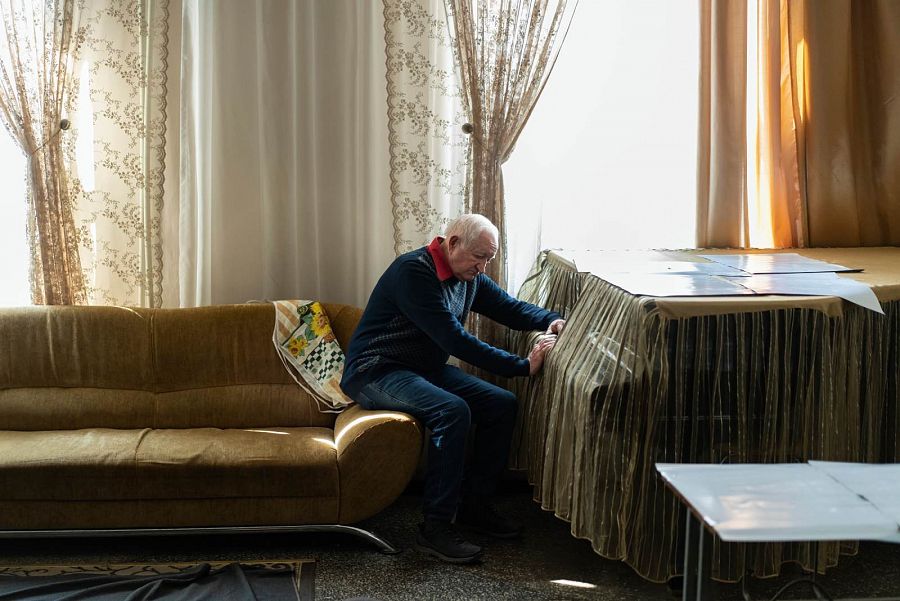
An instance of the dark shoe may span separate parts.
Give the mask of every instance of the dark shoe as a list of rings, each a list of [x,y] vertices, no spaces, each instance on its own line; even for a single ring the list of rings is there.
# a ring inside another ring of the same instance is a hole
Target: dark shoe
[[[673,597],[681,598],[683,595],[683,587],[684,581],[682,576],[673,576],[667,580],[667,587],[669,591]]]
[[[455,522],[458,526],[496,538],[507,539],[515,538],[521,535],[522,531],[521,525],[500,513],[488,503],[462,503],[458,509]]]
[[[450,522],[427,520],[420,527],[414,546],[416,550],[436,557],[447,562],[459,564],[471,563],[481,558],[482,548],[465,540],[456,530]]]

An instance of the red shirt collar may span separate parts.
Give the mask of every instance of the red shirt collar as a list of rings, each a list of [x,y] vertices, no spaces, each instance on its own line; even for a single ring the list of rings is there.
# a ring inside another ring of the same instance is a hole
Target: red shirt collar
[[[442,282],[455,276],[454,275],[444,255],[441,244],[445,238],[438,236],[427,246],[427,250],[432,257],[436,268],[437,277]]]

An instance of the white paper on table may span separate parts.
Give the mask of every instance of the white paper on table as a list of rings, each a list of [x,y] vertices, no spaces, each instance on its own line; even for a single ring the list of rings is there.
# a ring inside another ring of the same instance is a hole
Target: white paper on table
[[[579,272],[587,272],[596,275],[613,273],[692,275],[696,274],[741,277],[750,275],[748,273],[727,265],[707,261],[701,262],[669,260],[623,260],[611,261],[598,257],[576,260],[576,267]]]
[[[655,464],[660,474],[724,541],[749,542],[832,540],[882,540],[897,536],[898,525],[874,506],[824,472],[808,464]]]
[[[669,297],[674,296],[720,296],[753,295],[754,291],[743,286],[736,282],[747,278],[742,277],[730,278],[702,274],[684,275],[677,274],[592,272],[596,276],[634,295],[641,296]]]
[[[735,282],[760,294],[795,295],[836,296],[875,312],[883,314],[883,310],[871,287],[863,283],[847,278],[841,277],[834,273],[788,273],[786,274],[757,274],[735,280]]]
[[[810,465],[828,475],[844,485],[850,490],[864,498],[897,524],[900,530],[900,464],[871,464],[816,461],[809,461]]]
[[[809,258],[796,253],[758,253],[756,254],[706,254],[698,256],[739,269],[752,274],[803,273],[838,272],[858,272],[862,270]]]
[[[664,251],[650,250],[587,250],[555,249],[554,253],[576,264],[579,271],[589,271],[588,266],[628,265],[660,261],[664,262],[671,259],[671,254]]]

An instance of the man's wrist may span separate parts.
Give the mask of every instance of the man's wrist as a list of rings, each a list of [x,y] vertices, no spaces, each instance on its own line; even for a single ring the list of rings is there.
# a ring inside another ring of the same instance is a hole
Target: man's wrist
[[[531,364],[529,356],[521,359],[519,372],[517,375],[526,377],[531,375]]]

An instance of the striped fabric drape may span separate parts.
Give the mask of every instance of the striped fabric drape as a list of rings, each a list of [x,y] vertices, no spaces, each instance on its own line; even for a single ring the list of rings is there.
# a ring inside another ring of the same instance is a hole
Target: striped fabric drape
[[[891,266],[893,249],[870,249],[881,253],[881,271],[872,276],[885,316],[845,303],[832,312],[810,307],[730,312],[719,309],[685,316],[671,315],[659,299],[636,297],[588,273],[580,273],[557,253],[543,253],[518,298],[562,312],[568,319],[566,330],[545,364],[543,376],[517,385],[522,405],[511,465],[526,469],[542,507],[571,523],[572,535],[590,540],[596,553],[627,562],[644,578],[660,582],[680,573],[679,552],[683,508],[655,473],[654,463],[793,462],[814,459],[844,461],[895,461],[900,457],[897,439],[900,369],[896,354],[900,329],[900,271]],[[716,543],[712,576],[734,582],[750,570],[758,577],[776,575],[784,562],[796,561],[812,569],[812,545],[807,543],[745,545]],[[854,551],[855,543],[820,543],[818,569],[837,564],[840,553]],[[533,342],[527,334],[514,334],[509,349],[524,354]]]

